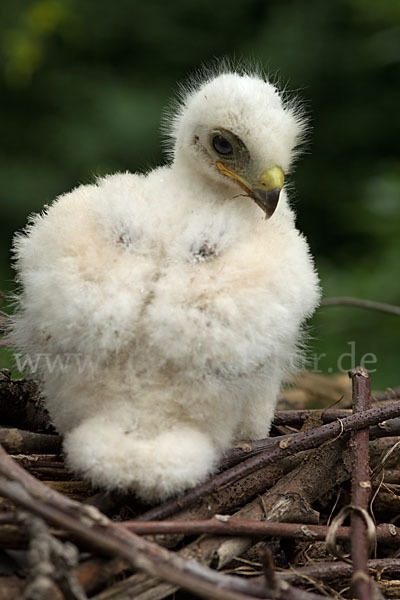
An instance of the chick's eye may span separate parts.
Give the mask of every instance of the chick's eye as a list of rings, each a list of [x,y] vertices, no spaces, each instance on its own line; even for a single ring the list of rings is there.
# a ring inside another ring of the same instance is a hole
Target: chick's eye
[[[233,153],[233,148],[231,144],[227,139],[220,135],[215,135],[212,140],[212,143],[213,147],[216,151],[218,153],[225,156],[232,155]]]

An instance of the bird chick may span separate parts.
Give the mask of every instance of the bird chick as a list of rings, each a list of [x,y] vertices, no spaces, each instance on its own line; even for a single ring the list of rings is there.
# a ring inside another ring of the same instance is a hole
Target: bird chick
[[[302,322],[313,313],[320,296],[318,280],[305,238],[297,230],[284,185],[306,126],[296,110],[285,103],[274,85],[255,75],[227,72],[209,78],[187,91],[169,125],[171,163],[144,174],[121,173],[98,179],[94,185],[83,185],[55,200],[41,215],[34,216],[25,231],[15,237],[16,275],[21,288],[11,334],[18,358],[42,379],[47,406],[57,430],[64,436],[64,450],[69,467],[98,487],[133,492],[146,501],[158,501],[199,483],[216,469],[220,457],[234,440],[267,437],[282,380],[297,363]]]

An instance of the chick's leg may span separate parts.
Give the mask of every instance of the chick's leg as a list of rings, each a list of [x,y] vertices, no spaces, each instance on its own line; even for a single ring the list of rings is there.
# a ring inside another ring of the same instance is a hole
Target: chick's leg
[[[65,436],[64,447],[69,467],[80,474],[94,485],[104,488],[134,492],[143,500],[152,502],[160,500],[193,486],[207,477],[215,468],[218,457],[218,452],[209,436],[196,429],[186,426],[169,428],[148,439],[141,437],[135,432],[129,432],[119,423],[98,416],[84,421]]]

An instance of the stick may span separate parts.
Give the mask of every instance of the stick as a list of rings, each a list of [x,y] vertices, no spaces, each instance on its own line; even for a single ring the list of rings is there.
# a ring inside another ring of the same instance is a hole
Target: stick
[[[271,521],[297,521],[316,523],[319,514],[310,507],[311,503],[320,500],[338,482],[340,483],[349,478],[350,474],[340,456],[345,443],[338,439],[334,443],[313,451],[296,469],[280,479],[273,488],[235,513],[232,519],[240,518],[262,520],[266,518]],[[249,549],[255,541],[250,537],[207,537],[199,538],[180,551],[181,555],[190,558],[194,557],[205,565],[213,564],[217,569],[221,569],[233,559]],[[140,576],[134,575],[121,584],[126,595],[133,597],[137,600],[148,600],[153,597],[159,600],[175,592],[177,587],[158,583],[152,578],[148,578],[144,581]],[[113,599],[111,587],[110,593],[104,592],[100,600]],[[151,589],[151,596],[146,594]]]
[[[381,401],[390,400],[398,398],[400,398],[400,386],[393,389],[392,388],[388,388],[383,392],[379,394],[374,395],[373,397],[375,401]]]
[[[239,506],[246,505],[235,514],[254,519],[263,517],[263,510],[258,500],[248,503],[252,499],[277,483],[281,477],[301,464],[304,459],[303,452],[295,456],[286,458],[276,464],[260,470],[233,484],[214,493],[202,497],[199,502],[181,511],[176,515],[175,519],[181,521],[189,519],[202,519],[223,511],[231,511]],[[78,568],[78,578],[83,577],[90,589],[95,588],[99,580],[110,579],[114,576],[119,575],[122,570],[126,570],[126,564],[115,561],[106,574],[103,560],[92,561],[88,568],[85,564]],[[183,557],[195,556],[205,564],[209,563],[202,558],[218,552],[218,547],[224,543],[220,540],[204,538],[203,542],[194,542],[181,552]],[[172,547],[183,540],[184,535],[180,533],[161,537],[159,535],[156,541],[163,546]],[[143,576],[139,575],[132,583],[132,587],[138,584],[131,593],[138,596],[141,592],[144,584],[136,579],[143,580]],[[178,588],[166,584],[159,584],[163,589],[167,589],[168,593],[172,593]],[[146,578],[146,586],[157,585],[157,582],[151,583],[151,578]],[[130,586],[129,582],[121,582],[119,587]]]
[[[368,529],[364,518],[357,512],[353,511],[351,515],[351,550],[354,573],[352,579],[352,586],[356,595],[359,600],[371,600],[372,593],[367,563],[369,556]],[[367,428],[358,431],[352,435],[351,442],[353,470],[353,475],[351,493],[351,501],[353,506],[367,513],[371,487],[369,472],[369,432]],[[371,400],[370,379],[367,372],[361,366],[348,373],[352,381],[352,394],[354,414],[359,414],[371,408]]]
[[[280,441],[293,436],[293,434],[287,434],[285,435],[265,438],[254,441],[248,441],[241,442],[235,447],[230,448],[224,455],[220,463],[220,469],[229,468],[250,457],[258,454],[262,451],[270,448]],[[301,428],[308,419],[319,419],[326,423],[331,423],[339,419],[343,419],[351,415],[351,411],[334,411],[333,414],[324,415],[324,411],[315,410],[311,411],[304,411],[304,415],[296,415],[289,417],[288,422],[284,424]],[[384,437],[400,435],[400,418],[389,419],[370,428],[369,436],[371,440]],[[296,413],[301,411],[292,411]]]
[[[279,427],[282,426],[287,426],[301,428],[308,419],[318,417],[324,423],[330,423],[335,421],[340,418],[343,419],[351,415],[353,411],[346,409],[339,409],[335,410],[327,409],[302,409],[298,410],[291,410],[277,411],[274,416],[272,424]],[[375,401],[394,400],[400,398],[400,387],[393,389],[389,389],[385,392],[374,396]],[[257,442],[260,446],[262,440],[257,440]],[[265,440],[269,439],[270,440],[275,438],[264,438]],[[396,420],[393,419],[388,422]]]
[[[315,540],[325,540],[329,527],[327,526],[299,523],[284,523],[235,518],[228,516],[217,515],[213,518],[208,520],[182,521],[161,521],[140,522],[132,520],[116,524],[140,535],[171,534],[180,533],[186,535],[200,535],[205,534],[259,537],[263,538],[270,537],[278,537],[286,539],[298,539],[306,541]],[[390,524],[382,524],[377,527],[377,541],[381,544],[398,547],[400,541],[400,528]],[[350,535],[350,527],[339,527],[336,536],[337,541],[349,540]]]
[[[347,417],[339,422],[330,423],[303,433],[296,434],[280,442],[226,471],[215,476],[175,499],[171,500],[156,508],[157,514],[165,518],[194,503],[201,497],[246,476],[283,458],[301,451],[314,448],[347,432],[359,430],[389,419],[400,416],[400,401],[385,406],[381,406]],[[137,518],[142,521],[154,519],[154,508]]]
[[[330,562],[328,561],[323,561],[303,567],[299,567],[292,569],[279,572],[278,576],[293,585],[305,584],[305,577],[309,577],[327,582],[338,580],[343,584],[343,580],[350,578],[352,574],[352,565],[345,562],[339,561]],[[368,561],[368,569],[373,573],[379,574],[383,573],[389,576],[400,578],[400,558],[386,558],[384,559],[374,559]],[[263,576],[259,577],[255,577],[253,581],[264,580]]]
[[[0,480],[0,493],[25,509],[41,517],[47,522],[71,532],[84,543],[113,556],[119,556],[136,568],[163,579],[171,583],[192,591],[205,598],[212,597],[216,600],[249,600],[257,594],[247,594],[252,588],[251,583],[236,577],[228,577],[215,572],[192,561],[186,561],[178,555],[161,548],[117,526],[92,507],[82,507],[54,492],[49,495],[46,486],[26,473],[22,476],[21,469],[5,452],[0,445],[0,471],[3,476]]]
[[[310,501],[318,500],[318,493],[323,497],[329,488],[338,483],[345,481],[351,474],[345,470],[340,455],[335,472],[331,461],[326,454],[321,457],[321,462],[325,467],[325,473],[320,473],[317,480],[321,479],[325,485],[309,486],[309,482],[315,477],[315,461],[304,472],[302,468],[289,474],[282,480],[283,473],[274,475],[278,481],[276,487],[263,495],[261,501],[255,500],[235,513],[234,519],[251,519],[253,523],[264,518],[265,509],[271,514],[276,513],[273,497],[277,506],[282,504],[284,490],[300,488],[304,484],[308,494],[312,492],[314,496],[308,496]],[[240,551],[244,551],[251,546],[250,538],[229,545],[226,537],[212,538],[204,537],[183,549],[181,555],[187,557],[194,556],[204,564],[208,564],[214,555],[218,561],[218,566],[222,567]],[[235,488],[241,481],[217,493],[204,496],[199,503],[176,514],[176,519],[197,519],[220,511],[226,501],[227,506],[232,506],[238,494],[240,499],[235,505],[243,505],[242,488]],[[157,599],[173,594],[177,590],[176,586],[159,583],[153,578],[135,575],[117,585],[122,599],[125,593],[140,599],[150,600],[148,594]],[[86,566],[85,564],[80,567],[78,577],[82,576],[89,589],[95,588],[99,581],[106,581],[126,570],[126,565],[120,562],[104,565],[104,561],[97,560]],[[385,438],[370,443],[372,461],[379,460],[379,457],[395,444],[398,438]],[[299,465],[307,459],[307,453],[302,453],[293,457],[289,457],[275,465],[262,469],[245,479],[249,479],[254,476],[266,477],[271,469],[276,469],[294,459],[299,460]],[[280,513],[281,520],[295,519],[293,506],[285,502],[285,511]],[[168,544],[172,535],[179,535],[178,541],[182,540],[182,534],[163,534],[162,538],[157,538],[158,544]],[[114,599],[114,586],[99,596],[99,600]],[[394,525],[388,525],[386,541],[382,537],[382,542],[390,541]],[[332,453],[334,449],[330,445],[319,451]],[[233,523],[232,516],[227,524]],[[134,521],[138,526],[142,525],[138,521]],[[281,526],[274,522],[271,526]],[[393,535],[393,540],[397,540],[397,535]],[[267,522],[262,523],[268,527]]]
[[[0,428],[0,442],[6,451],[12,454],[23,453],[37,453],[58,454],[61,450],[61,437],[55,435],[35,433],[33,432],[14,428],[10,429],[6,428]]]
[[[353,307],[369,309],[383,312],[400,316],[400,307],[384,303],[380,303],[373,301],[363,299],[359,299],[350,297],[338,297],[336,298],[331,298],[323,299],[320,304],[320,307],[333,306],[353,306]]]

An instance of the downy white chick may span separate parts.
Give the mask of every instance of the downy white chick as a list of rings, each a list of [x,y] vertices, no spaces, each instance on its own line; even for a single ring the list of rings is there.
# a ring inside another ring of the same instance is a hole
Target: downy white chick
[[[319,299],[318,281],[305,239],[296,228],[283,185],[305,125],[295,109],[284,103],[275,86],[259,77],[228,72],[209,79],[188,91],[170,125],[172,163],[144,174],[113,174],[60,197],[30,224],[15,240],[17,278],[22,289],[12,331],[13,345],[43,380],[46,403],[57,430],[64,435],[64,449],[69,467],[96,485],[108,489],[130,490],[146,501],[157,501],[202,481],[215,469],[224,450],[237,440],[267,437],[281,381],[296,362],[302,322],[313,313]]]

